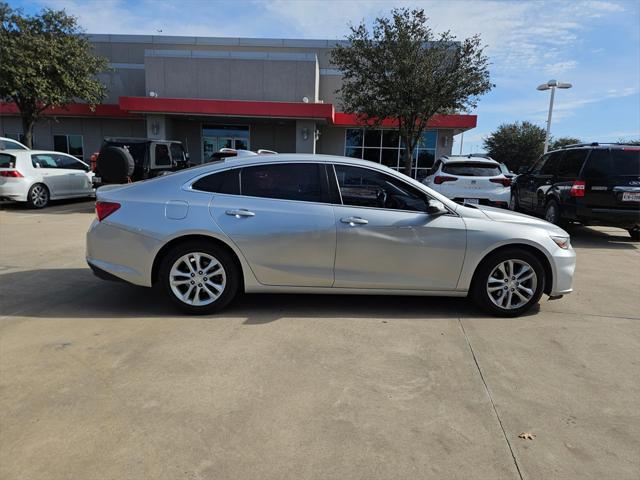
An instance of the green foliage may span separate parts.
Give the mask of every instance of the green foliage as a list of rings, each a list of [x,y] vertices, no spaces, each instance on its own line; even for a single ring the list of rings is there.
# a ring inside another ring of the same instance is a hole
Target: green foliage
[[[572,137],[559,137],[558,139],[554,139],[550,142],[548,150],[550,151],[559,149],[568,145],[582,143],[580,139]]]
[[[108,64],[105,58],[93,55],[91,46],[79,27],[75,17],[67,15],[64,10],[56,11],[44,8],[39,14],[31,16],[22,14],[21,10],[14,10],[6,3],[0,3],[0,99],[4,101],[15,102],[21,113],[24,132],[27,145],[31,147],[33,126],[43,110],[77,101],[84,101],[93,105],[101,102],[105,95],[106,89],[95,76],[106,69]]]
[[[423,10],[393,9],[390,18],[377,18],[371,31],[363,23],[352,27],[346,44],[337,45],[331,52],[331,60],[343,73],[343,83],[339,91],[344,110],[357,114],[360,120],[371,126],[378,125],[383,118],[397,119],[399,126],[399,132],[406,146],[405,173],[409,174],[413,161],[414,148],[429,119],[437,113],[462,111],[475,107],[479,96],[491,90],[493,86],[489,80],[488,61],[478,35],[459,42],[449,31],[436,35],[427,24],[427,18]]]
[[[484,148],[491,158],[506,164],[511,171],[517,172],[521,166],[529,166],[538,158],[542,155],[544,147],[545,133],[545,129],[526,121],[501,125],[483,141]]]
[[[634,145],[635,146],[640,145],[640,139],[632,140],[631,139],[627,140],[621,138],[621,139],[618,140],[618,144],[619,143],[630,145]]]

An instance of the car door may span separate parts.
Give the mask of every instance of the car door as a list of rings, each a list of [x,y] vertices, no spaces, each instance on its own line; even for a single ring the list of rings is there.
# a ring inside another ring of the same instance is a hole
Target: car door
[[[66,177],[67,191],[66,195],[73,196],[79,196],[90,195],[92,192],[92,185],[91,176],[87,173],[91,170],[88,165],[74,157],[69,155],[58,154],[56,159],[60,169],[63,171]]]
[[[426,213],[428,195],[415,187],[395,177],[373,169],[351,165],[335,164],[335,177],[340,193],[341,205],[334,205],[337,233],[334,287],[390,289],[435,290],[452,290],[456,288],[466,250],[466,230],[463,220],[454,214],[432,215]]]
[[[43,153],[31,155],[32,166],[36,169],[37,173],[41,178],[42,183],[46,184],[52,198],[66,196],[69,191],[69,184],[66,177],[66,173],[65,169],[61,168],[57,159],[57,154]]]
[[[518,183],[521,187],[521,206],[526,209],[535,212],[541,212],[544,207],[544,198],[553,181],[556,168],[563,152],[557,152],[544,155],[534,166]]]
[[[578,179],[590,149],[584,148],[575,149],[567,150],[565,154],[560,161],[556,173],[556,178],[554,182],[550,193],[559,200],[562,217],[572,219],[576,219],[576,198],[570,194],[574,182]]]
[[[276,286],[329,287],[333,284],[333,268],[335,255],[336,235],[335,219],[333,209],[328,201],[328,188],[325,166],[320,164],[292,162],[254,165],[232,170],[228,175],[237,175],[239,179],[238,194],[218,193],[211,199],[210,210],[215,221],[223,231],[241,250],[257,279],[262,284]]]

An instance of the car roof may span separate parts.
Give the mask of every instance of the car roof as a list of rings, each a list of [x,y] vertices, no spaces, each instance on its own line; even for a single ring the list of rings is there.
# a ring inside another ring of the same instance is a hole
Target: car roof
[[[499,165],[499,162],[490,158],[482,157],[469,156],[465,155],[466,156],[445,156],[440,159],[443,163],[447,164],[452,163],[471,163],[469,162],[478,163],[482,163],[490,165]]]
[[[122,143],[120,142],[135,143],[150,143],[154,142],[159,143],[182,143],[181,141],[175,140],[157,139],[153,139],[138,137],[105,137],[102,142],[115,142]]]

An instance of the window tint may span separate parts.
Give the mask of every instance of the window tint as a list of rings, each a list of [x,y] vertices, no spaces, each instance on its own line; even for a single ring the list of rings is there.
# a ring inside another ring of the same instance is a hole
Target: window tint
[[[496,176],[501,174],[500,169],[498,165],[489,165],[476,162],[466,162],[462,163],[445,164],[442,170],[444,173],[461,176],[469,176],[473,177],[484,176]]]
[[[564,152],[558,152],[550,155],[549,159],[546,162],[540,170],[540,174],[545,175],[551,175],[555,174],[558,164],[563,155]]]
[[[585,168],[584,178],[601,178],[611,176],[640,176],[640,150],[632,149],[612,149],[611,151],[604,149],[596,149],[592,150]]]
[[[320,166],[316,164],[296,163],[288,164],[274,164],[246,167],[241,170],[241,195],[278,199],[317,202],[324,202],[320,172]]]
[[[8,154],[4,154],[0,153],[0,168],[15,168],[15,158],[12,156]]]
[[[578,176],[586,158],[588,151],[587,149],[576,149],[567,151],[564,157],[560,162],[557,173],[561,177],[574,178]]]
[[[528,173],[531,174],[539,174],[549,157],[549,155],[544,155],[536,162]]]
[[[182,146],[178,144],[172,143],[170,147],[171,156],[174,161],[178,161],[182,162],[185,160],[183,152]]]
[[[193,189],[198,190],[215,193],[238,195],[240,192],[239,173],[240,169],[231,169],[206,176],[195,182],[192,186]]]
[[[80,170],[87,170],[87,166],[81,162],[74,158],[69,157],[61,155],[56,155],[55,160],[59,168],[71,169]]]
[[[169,156],[169,150],[166,144],[155,144],[155,165],[166,166],[171,165],[171,160]]]
[[[58,164],[54,158],[58,155],[43,154],[31,155],[32,161],[32,165],[36,168],[58,168]]]
[[[344,205],[405,210],[426,212],[428,205],[428,200],[426,194],[411,186],[395,178],[385,174],[364,168],[340,165],[335,165],[336,175]]]

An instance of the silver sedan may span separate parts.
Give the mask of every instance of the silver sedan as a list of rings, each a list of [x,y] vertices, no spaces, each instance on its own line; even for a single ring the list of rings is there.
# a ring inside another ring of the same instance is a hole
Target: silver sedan
[[[162,289],[177,306],[190,313],[209,313],[227,306],[239,291],[258,292],[400,295],[470,296],[485,310],[495,315],[514,316],[524,313],[545,294],[555,298],[571,292],[576,259],[567,233],[557,226],[529,216],[492,208],[457,204],[420,183],[382,165],[338,156],[290,154],[247,157],[222,161],[188,169],[170,175],[128,185],[103,187],[97,190],[96,217],[87,235],[87,262],[98,276]]]

